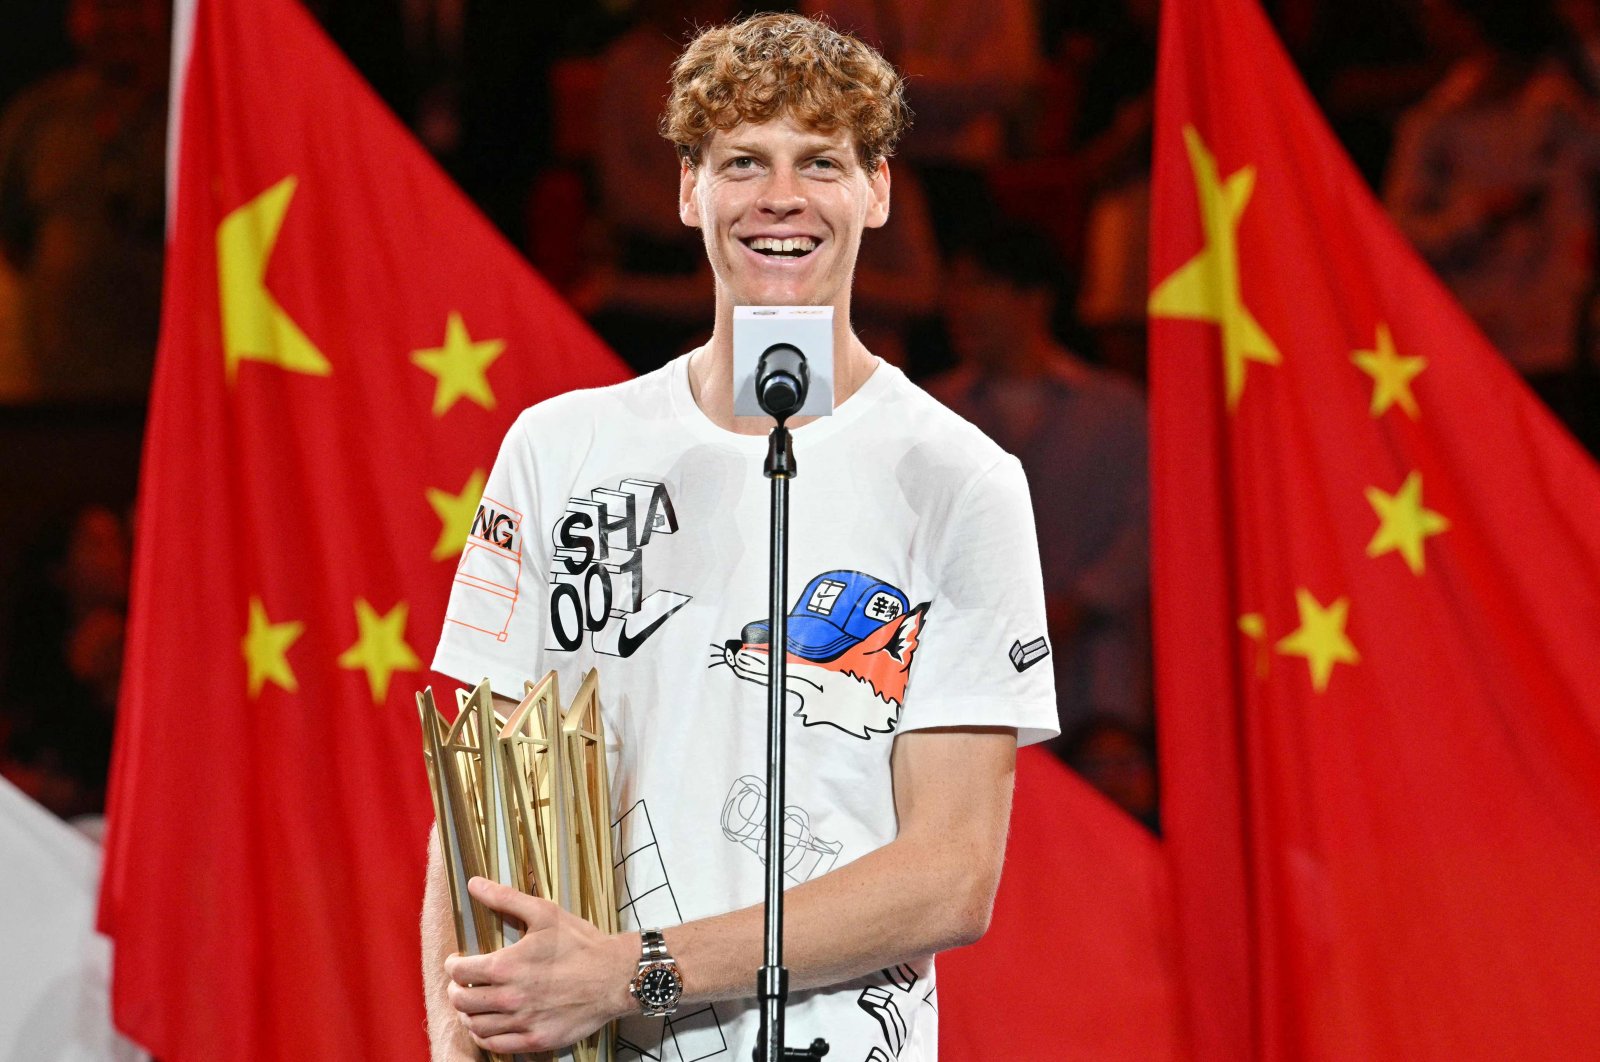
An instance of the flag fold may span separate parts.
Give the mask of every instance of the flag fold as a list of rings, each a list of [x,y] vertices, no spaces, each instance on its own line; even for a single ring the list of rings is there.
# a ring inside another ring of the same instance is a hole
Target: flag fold
[[[1156,640],[1164,798],[1188,1028],[1198,1060],[1589,1058],[1600,1033],[1600,776],[1600,474],[1499,357],[1391,225],[1334,140],[1252,0],[1167,0],[1161,29],[1151,255],[1152,462]]]
[[[472,527],[486,470],[500,438],[522,408],[553,393],[623,379],[623,368],[478,215],[292,0],[199,1],[177,35],[187,48],[175,95],[175,175],[161,342],[144,453],[130,637],[113,774],[101,925],[115,940],[113,999],[117,1024],[167,1062],[203,1059],[421,1058],[425,1051],[417,925],[430,812],[414,698],[439,630],[457,556]]]

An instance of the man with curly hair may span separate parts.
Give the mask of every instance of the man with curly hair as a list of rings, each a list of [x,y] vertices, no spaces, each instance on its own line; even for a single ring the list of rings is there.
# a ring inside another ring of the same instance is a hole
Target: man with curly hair
[[[619,903],[626,931],[608,935],[553,904],[477,879],[473,897],[528,927],[520,941],[488,956],[456,956],[436,843],[424,911],[424,962],[435,1059],[552,1049],[618,1019],[620,1058],[749,1059],[760,1022],[754,979],[762,963],[765,808],[767,494],[761,472],[770,420],[733,415],[733,308],[743,305],[833,306],[835,416],[793,423],[800,475],[794,480],[791,567],[807,579],[788,618],[789,775],[784,819],[789,1042],[828,1038],[836,1059],[933,1060],[938,1052],[933,954],[977,939],[986,927],[1003,857],[1016,748],[1056,731],[1041,581],[1027,489],[1018,462],[869,352],[850,330],[852,274],[863,232],[889,220],[890,156],[907,121],[901,79],[882,57],[859,41],[800,15],[765,15],[703,31],[675,63],[663,133],[678,147],[680,218],[700,231],[716,283],[712,339],[661,369],[622,385],[558,397],[524,412],[505,439],[460,567],[434,669],[470,682],[486,674],[506,711],[527,678],[555,668],[566,691],[598,666],[607,731],[613,736]]]

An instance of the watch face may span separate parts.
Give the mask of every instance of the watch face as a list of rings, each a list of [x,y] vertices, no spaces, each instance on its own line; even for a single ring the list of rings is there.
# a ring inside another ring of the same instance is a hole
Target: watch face
[[[674,1006],[681,996],[682,988],[680,976],[672,966],[665,964],[658,964],[647,969],[639,977],[638,998],[647,1006],[654,1008],[664,1008]]]

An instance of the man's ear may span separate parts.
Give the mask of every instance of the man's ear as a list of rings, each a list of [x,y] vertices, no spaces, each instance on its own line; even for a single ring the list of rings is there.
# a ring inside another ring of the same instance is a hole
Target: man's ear
[[[689,227],[700,228],[702,223],[696,195],[699,167],[687,157],[680,161],[679,215],[682,223]]]
[[[865,224],[869,229],[883,226],[889,218],[890,206],[891,175],[887,159],[880,159],[876,169],[869,178],[869,201]]]

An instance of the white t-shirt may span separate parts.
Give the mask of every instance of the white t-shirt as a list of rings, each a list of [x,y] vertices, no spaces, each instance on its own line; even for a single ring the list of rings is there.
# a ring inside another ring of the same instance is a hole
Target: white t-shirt
[[[471,684],[487,676],[496,692],[518,700],[525,680],[554,669],[568,698],[588,668],[597,667],[608,740],[621,746],[612,771],[622,924],[631,928],[665,927],[761,903],[764,889],[766,685],[770,487],[763,473],[766,437],[735,435],[713,425],[692,401],[685,358],[623,385],[562,395],[523,412],[503,443],[457,573],[434,668]],[[1024,745],[1055,734],[1056,714],[1048,646],[1037,547],[1025,479],[1016,460],[885,363],[833,415],[794,430],[797,473],[791,484],[786,875],[792,886],[849,863],[897,836],[889,752],[898,731],[958,725],[1015,726]],[[930,957],[829,989],[791,994],[786,1039],[791,1046],[826,1037],[835,1059],[935,1060],[938,1012]],[[671,1019],[629,1019],[620,1031],[621,1058],[746,1060],[754,1046],[760,1009],[754,1000],[685,1007]]]

